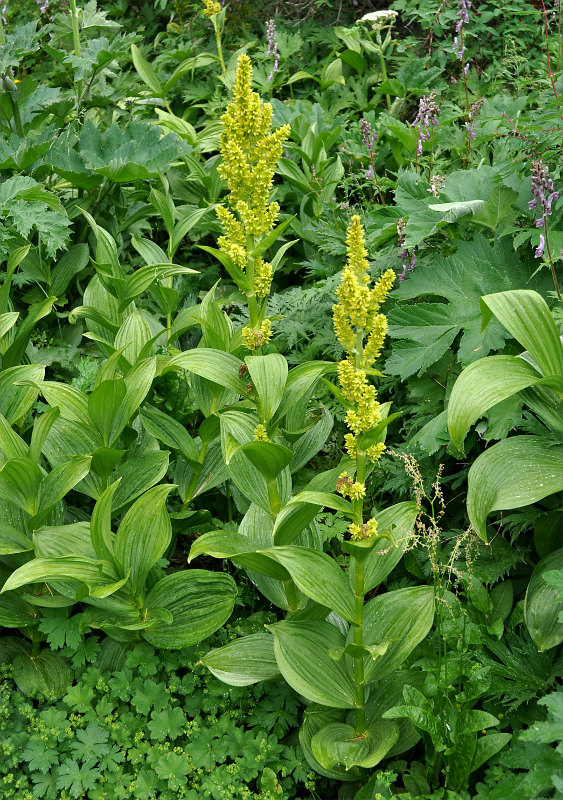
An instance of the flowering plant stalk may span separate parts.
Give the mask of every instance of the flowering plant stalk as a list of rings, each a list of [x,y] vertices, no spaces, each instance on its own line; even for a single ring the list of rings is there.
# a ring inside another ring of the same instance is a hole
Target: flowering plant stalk
[[[290,131],[289,124],[272,131],[272,105],[262,102],[259,95],[251,89],[252,67],[250,59],[244,54],[239,57],[233,88],[233,98],[222,118],[221,150],[222,160],[218,173],[226,180],[229,190],[228,205],[220,205],[216,210],[224,232],[218,241],[220,250],[218,256],[240,289],[247,295],[250,325],[243,330],[243,342],[249,350],[260,349],[271,337],[271,322],[266,317],[266,305],[276,264],[265,261],[262,256],[285,228],[287,224],[275,225],[279,212],[279,203],[269,200],[276,164],[281,155],[283,143]],[[276,254],[281,258],[284,248]]]
[[[225,15],[225,10],[217,0],[202,0],[203,10],[204,15],[210,19],[212,23],[214,31],[218,56],[223,76],[226,76],[226,67],[223,54],[221,36]]]
[[[387,81],[387,71],[385,61],[385,53],[392,43],[392,27],[398,15],[397,12],[391,9],[384,9],[366,14],[357,21],[360,23],[370,27],[375,35],[376,41],[375,51],[379,56],[383,82]],[[385,93],[387,107],[389,111],[392,105],[390,95]],[[386,28],[388,28],[385,39],[382,38],[382,31]]]
[[[320,362],[301,364],[280,381],[284,359],[280,355],[247,356],[246,363],[258,393],[258,409],[270,406],[276,411],[265,420],[269,441],[258,437],[243,446],[245,455],[269,482],[268,499],[259,496],[244,478],[249,468],[245,463],[230,471],[242,492],[253,501],[238,531],[214,531],[201,535],[191,547],[190,560],[204,553],[219,558],[230,558],[244,569],[267,598],[287,613],[285,619],[206,655],[203,661],[219,679],[237,686],[281,677],[312,704],[306,711],[299,738],[308,761],[315,770],[328,777],[347,780],[360,779],[386,756],[402,752],[412,744],[412,729],[401,729],[394,720],[383,719],[383,713],[401,698],[400,684],[391,683],[405,658],[427,634],[434,616],[434,589],[424,585],[381,594],[366,603],[366,594],[381,582],[399,561],[409,543],[417,513],[416,503],[399,503],[376,514],[365,512],[366,483],[373,465],[383,453],[386,425],[397,415],[388,415],[389,405],[380,405],[371,378],[388,327],[380,308],[396,278],[390,269],[371,287],[363,230],[358,216],[352,217],[347,236],[348,256],[333,313],[335,332],[345,352],[339,365]],[[286,421],[294,418],[291,405],[308,398],[317,379],[337,367],[339,386],[326,382],[346,409],[346,455],[337,479],[334,469],[317,476],[305,490],[293,496],[287,489],[290,469],[284,473],[284,466],[295,462],[298,439],[291,454],[292,427]],[[349,557],[346,570],[324,550],[313,520],[323,507],[338,511],[349,521],[347,540],[342,543],[343,552]],[[369,686],[387,678],[384,704],[369,704]],[[237,453],[236,446],[224,430],[225,452]],[[221,414],[221,427],[226,426],[232,411]]]

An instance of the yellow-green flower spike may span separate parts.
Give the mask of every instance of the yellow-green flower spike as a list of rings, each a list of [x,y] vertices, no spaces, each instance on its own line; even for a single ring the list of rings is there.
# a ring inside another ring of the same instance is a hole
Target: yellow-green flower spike
[[[225,234],[219,238],[219,246],[242,270],[246,270],[252,257],[249,253],[257,243],[273,229],[279,213],[279,204],[269,201],[276,165],[282,153],[283,143],[290,131],[290,125],[285,125],[276,130],[272,130],[272,106],[268,103],[262,103],[259,94],[251,89],[252,67],[249,56],[242,54],[239,58],[233,88],[233,98],[222,118],[221,150],[222,162],[217,170],[227,183],[229,191],[228,204],[230,208],[218,207],[217,213]],[[255,256],[253,265],[254,291],[261,299],[268,295],[272,278],[271,264]]]
[[[216,0],[202,0],[203,10],[204,15],[208,17],[214,16],[219,14],[222,11],[220,3]]]
[[[368,382],[367,371],[379,357],[387,331],[387,318],[378,311],[392,287],[395,277],[394,270],[388,270],[382,275],[374,286],[370,288],[369,267],[363,229],[359,216],[355,215],[351,219],[347,234],[347,260],[343,271],[341,283],[337,291],[338,303],[333,306],[333,323],[337,337],[345,351],[346,357],[338,366],[338,378],[345,400],[353,406],[346,412],[346,423],[351,432],[344,437],[347,451],[352,458],[357,456],[357,437],[362,433],[369,431],[381,421],[381,411],[375,387]],[[385,449],[383,445],[374,445],[368,449],[367,456],[370,461],[376,461]],[[350,487],[346,485],[346,492],[350,493]]]

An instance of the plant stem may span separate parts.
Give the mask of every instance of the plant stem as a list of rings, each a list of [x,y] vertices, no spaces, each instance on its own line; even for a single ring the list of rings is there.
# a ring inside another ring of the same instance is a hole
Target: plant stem
[[[258,305],[256,297],[254,293],[247,294],[248,306],[250,318],[250,325],[254,328],[259,322],[260,317]]]
[[[224,60],[222,48],[221,37],[221,32],[219,26],[215,17],[212,18],[215,35],[217,50],[223,76],[226,76],[226,66]]]
[[[74,55],[79,58],[81,57],[81,50],[80,35],[78,14],[78,10],[76,4],[76,0],[69,0],[72,26]],[[76,82],[78,102],[80,102],[80,98],[82,93],[82,81],[78,81]]]
[[[387,81],[387,74],[383,49],[383,45],[381,37],[381,34],[378,30],[376,36],[378,43],[379,47],[379,51],[380,63],[383,76],[383,82]],[[391,100],[390,95],[386,93],[386,101],[388,110],[392,109],[391,108]]]
[[[550,267],[555,288],[559,300],[563,305],[563,299],[558,282],[553,259],[550,246],[547,225],[547,215],[544,215],[544,235],[548,257],[548,260]]]
[[[355,621],[353,625],[353,643],[359,647],[363,647],[363,625],[364,603],[364,557],[353,557],[353,573],[355,604]],[[362,654],[354,657],[355,703],[356,707],[355,714],[355,728],[358,735],[364,734],[366,729],[364,670],[364,658]]]
[[[268,496],[270,503],[272,513],[274,517],[280,512],[281,508],[281,502],[277,486],[277,480],[275,479],[271,481],[267,481],[267,486]]]

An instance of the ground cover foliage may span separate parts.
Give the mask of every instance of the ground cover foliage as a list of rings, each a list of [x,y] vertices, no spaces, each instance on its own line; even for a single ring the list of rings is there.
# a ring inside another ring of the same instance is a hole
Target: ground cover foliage
[[[560,2],[393,2],[283,1],[264,4],[194,0],[94,3],[27,0],[2,7],[0,62],[0,724],[0,798],[245,798],[495,800],[563,797],[563,509],[563,371],[561,269],[563,254],[563,90]]]

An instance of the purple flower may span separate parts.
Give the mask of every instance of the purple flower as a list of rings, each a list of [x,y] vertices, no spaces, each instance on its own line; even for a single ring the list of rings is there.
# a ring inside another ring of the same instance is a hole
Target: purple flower
[[[370,165],[365,175],[366,179],[373,179],[374,176],[373,167]]]
[[[425,140],[430,137],[430,126],[437,126],[439,122],[438,117],[440,113],[440,109],[437,103],[435,102],[436,92],[432,91],[428,97],[423,96],[419,101],[419,106],[417,115],[411,126],[419,125],[419,129],[417,147],[417,154],[422,155],[423,149],[422,145]]]
[[[560,193],[554,189],[553,181],[550,176],[548,166],[544,164],[542,160],[532,161],[531,173],[532,183],[531,189],[532,197],[528,204],[530,211],[540,206],[542,213],[535,223],[536,227],[539,228],[544,227],[545,219],[552,214],[552,204],[559,198]]]
[[[543,256],[545,247],[545,238],[543,233],[541,233],[539,239],[539,244],[535,251],[535,258],[540,258]]]
[[[47,14],[50,3],[50,0],[36,0],[37,5],[39,6],[39,10],[41,14]]]
[[[267,23],[266,30],[268,46],[266,56],[272,56],[274,60],[273,62],[272,69],[268,77],[268,80],[272,80],[275,73],[277,73],[279,68],[279,54],[277,44],[277,40],[275,22],[272,18]]]
[[[2,18],[2,21],[3,25],[8,25],[6,16],[7,8],[7,3],[4,3],[0,9],[0,14]]]
[[[367,146],[368,153],[371,155],[373,151],[374,144],[378,137],[376,133],[373,129],[370,123],[363,117],[360,122],[360,128],[362,135],[362,145]]]
[[[472,4],[470,0],[459,0],[458,5],[458,20],[456,24],[456,32],[460,32],[464,24],[469,23],[469,10]]]

